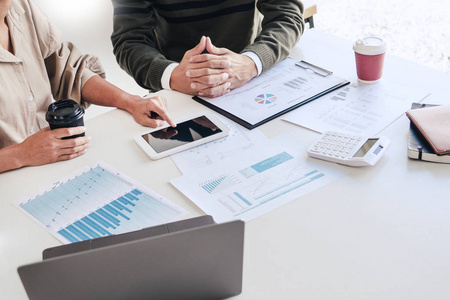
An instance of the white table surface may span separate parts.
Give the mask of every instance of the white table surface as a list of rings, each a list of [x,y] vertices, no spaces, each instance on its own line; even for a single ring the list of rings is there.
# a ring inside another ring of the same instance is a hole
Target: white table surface
[[[450,199],[448,195],[450,179],[450,166],[411,160],[407,156],[407,138],[410,121],[402,115],[381,133],[392,140],[391,147],[377,165],[365,168],[355,168],[333,165],[348,171],[348,176],[258,218],[246,223],[245,239],[243,292],[235,299],[450,299]],[[167,182],[181,174],[169,157],[152,162],[137,146],[131,137],[143,128],[134,122],[131,116],[120,110],[113,110],[85,122],[93,144],[87,154],[74,160],[36,167],[29,167],[0,174],[0,299],[28,299],[16,271],[18,266],[39,261],[44,248],[60,245],[59,241],[11,204],[34,193],[42,186],[46,186],[80,167],[101,160],[138,181],[188,210],[190,218],[204,213]],[[350,80],[356,79],[352,42],[314,30],[307,30],[291,56],[297,58],[304,58]],[[383,80],[425,88],[432,94],[423,102],[450,104],[450,76],[399,58],[387,55]],[[317,137],[317,133],[283,121],[278,118],[258,128],[270,138],[287,131],[307,145]],[[168,98],[170,112],[175,118],[207,109],[186,95],[169,91],[162,91],[157,94]]]

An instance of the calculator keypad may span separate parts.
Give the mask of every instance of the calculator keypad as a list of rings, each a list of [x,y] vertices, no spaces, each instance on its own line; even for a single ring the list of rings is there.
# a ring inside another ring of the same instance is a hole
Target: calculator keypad
[[[355,152],[355,148],[362,142],[363,137],[344,133],[336,132],[326,132],[310,149],[310,151],[316,153],[328,156],[333,157],[344,159],[350,157]]]

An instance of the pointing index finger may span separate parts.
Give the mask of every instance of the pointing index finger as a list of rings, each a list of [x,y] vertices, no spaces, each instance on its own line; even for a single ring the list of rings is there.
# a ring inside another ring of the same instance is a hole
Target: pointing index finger
[[[157,104],[154,108],[154,110],[159,116],[161,118],[167,122],[172,127],[176,127],[176,124],[169,115],[166,110],[158,105]],[[151,112],[152,114],[152,111]]]

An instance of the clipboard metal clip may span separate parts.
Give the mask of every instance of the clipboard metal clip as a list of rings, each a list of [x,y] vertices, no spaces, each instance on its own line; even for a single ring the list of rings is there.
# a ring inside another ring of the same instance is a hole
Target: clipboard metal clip
[[[307,62],[303,60],[301,60],[296,62],[296,66],[298,66],[306,70],[312,71],[312,72],[321,76],[326,77],[334,73],[332,72]]]

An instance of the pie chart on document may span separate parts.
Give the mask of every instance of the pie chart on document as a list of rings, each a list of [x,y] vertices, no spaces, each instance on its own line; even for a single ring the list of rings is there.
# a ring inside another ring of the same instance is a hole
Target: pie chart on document
[[[260,94],[255,98],[255,102],[259,103],[260,104],[269,104],[274,103],[277,99],[277,97],[275,95],[271,94]]]

